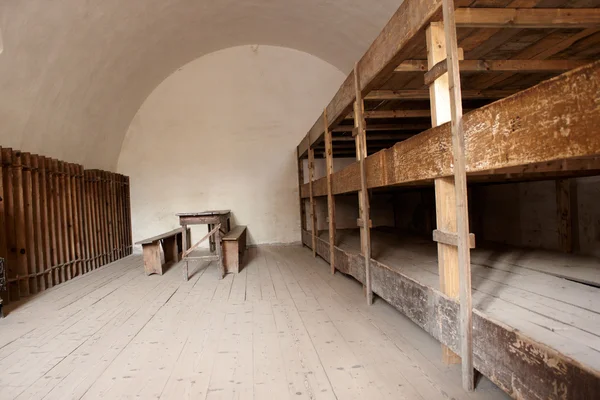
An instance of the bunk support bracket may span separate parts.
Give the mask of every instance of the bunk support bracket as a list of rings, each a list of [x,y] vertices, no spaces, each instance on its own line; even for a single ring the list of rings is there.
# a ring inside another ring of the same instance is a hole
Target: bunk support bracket
[[[458,236],[456,233],[452,233],[437,229],[433,231],[433,240],[438,243],[442,243],[446,245],[458,247]],[[475,248],[475,236],[473,233],[469,233],[469,248]]]

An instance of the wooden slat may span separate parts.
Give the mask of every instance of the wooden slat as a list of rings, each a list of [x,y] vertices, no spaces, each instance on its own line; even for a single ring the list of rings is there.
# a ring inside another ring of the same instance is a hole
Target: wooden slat
[[[89,171],[90,180],[90,184],[92,192],[92,206],[93,216],[92,214],[94,231],[93,229],[95,253],[94,257],[95,259],[95,269],[103,265],[102,255],[103,251],[101,230],[100,215],[99,185],[95,171]]]
[[[409,89],[405,90],[375,90],[369,93],[365,98],[365,100],[414,100],[429,99],[429,94],[428,90],[418,89]],[[516,90],[506,89],[504,90],[463,90],[462,94],[464,98],[473,99],[497,99],[509,96],[517,92]],[[445,71],[440,73],[441,69],[439,69],[434,71],[431,75],[429,73],[425,75],[425,84],[428,85],[439,76],[443,74]],[[378,113],[379,114],[369,114],[378,117],[380,115],[386,115]],[[416,115],[420,116],[421,111]],[[580,65],[583,63],[576,63]]]
[[[385,131],[408,130],[415,130],[422,131],[430,128],[432,124],[420,123],[403,123],[399,124],[397,123],[395,124],[370,124],[366,126],[367,136],[367,140],[370,137],[369,132],[376,131]],[[354,129],[354,125],[338,125],[330,131],[335,132],[350,132]],[[334,141],[338,139],[337,136]]]
[[[34,294],[38,293],[37,266],[37,260],[35,234],[34,217],[33,192],[31,154],[23,151],[22,155],[23,195],[25,210],[26,247],[29,283],[29,290],[30,294]]]
[[[70,271],[70,278],[72,279],[78,275],[78,264],[76,254],[75,231],[74,227],[75,211],[73,196],[73,165],[66,162],[64,163],[66,198],[67,222],[68,245],[67,254],[67,259],[69,264],[68,271]]]
[[[590,108],[588,104],[595,104],[600,88],[600,62],[597,62],[566,73],[502,100],[465,114],[463,118],[467,159],[466,164],[467,173],[487,172],[491,174],[500,169],[538,163],[550,163],[558,160],[600,156],[600,137],[596,134],[600,121],[600,112],[595,108]],[[451,140],[449,124],[444,124],[396,144],[391,148],[367,157],[367,183],[369,188],[429,181],[436,178],[452,175],[450,150]],[[360,191],[358,163],[354,163],[333,174],[333,193],[338,194]],[[315,196],[325,196],[327,192],[325,178],[313,182]],[[302,187],[302,196],[307,198],[307,187]],[[553,118],[560,114],[562,118]]]
[[[32,185],[32,197],[33,219],[34,251],[36,255],[36,262],[35,266],[38,292],[46,290],[46,263],[44,249],[43,231],[44,227],[42,220],[42,206],[40,176],[39,156],[32,153],[31,158],[32,175],[31,173]]]
[[[547,8],[460,8],[456,10],[456,26],[463,28],[534,28],[538,29],[545,28],[553,29],[564,28],[591,28],[600,26],[600,9],[595,9],[573,8],[569,9]]]
[[[20,296],[25,297],[30,295],[28,264],[27,244],[26,211],[24,196],[24,188],[22,158],[22,152],[13,150],[13,170],[14,176],[13,189],[15,217],[15,226],[18,270],[19,288]]]
[[[359,83],[361,93],[367,93],[390,76],[398,65],[410,58],[415,48],[421,45],[421,35],[431,20],[439,19],[441,4],[441,0],[415,0],[403,2],[377,37],[358,63],[361,74]],[[349,113],[355,100],[354,79],[351,72],[327,107],[329,127],[336,125]],[[307,152],[309,147],[321,140],[324,134],[322,116],[321,115],[298,147],[298,153],[302,158]]]
[[[126,211],[127,221],[126,219],[127,224],[128,254],[131,254],[132,250],[132,232],[131,209],[130,186],[130,181],[129,177],[126,177]]]
[[[55,159],[51,159],[51,169],[53,205],[54,233],[54,242],[55,244],[53,257],[54,277],[55,285],[65,281],[64,276],[64,269],[62,265],[64,262],[62,225],[62,207],[60,199],[60,175],[58,165],[58,161]]]
[[[50,220],[51,212],[51,202],[50,204],[51,194],[48,190],[48,181],[47,158],[39,155],[38,159],[40,198],[40,209],[41,237],[43,261],[43,267],[46,287],[50,288],[54,286],[52,270],[52,255],[51,232],[51,224]]]
[[[7,250],[6,269],[10,301],[16,301],[20,299],[20,289],[18,280],[19,270],[17,256],[17,248],[15,226],[15,197],[13,187],[14,183],[13,152],[11,148],[1,148],[3,176],[2,175],[3,185],[3,198],[5,222],[3,234],[5,234]]]
[[[459,65],[461,71],[479,72],[514,72],[525,73],[558,72],[563,72],[580,67],[591,61],[579,60],[514,60],[460,60]],[[447,65],[445,60],[437,63],[429,71],[425,73],[424,80],[425,85],[428,85],[443,74],[447,72]],[[462,98],[472,98],[470,90],[462,90]],[[473,92],[486,93],[489,91],[483,90]],[[495,91],[491,91],[490,95]]]
[[[323,113],[325,137],[326,174],[327,182],[327,196],[329,232],[329,243],[335,245],[336,241],[335,200],[332,192],[331,177],[333,173],[333,151],[332,134],[329,128],[326,108]],[[335,259],[333,251],[331,251],[329,260],[332,274],[335,274]]]
[[[4,228],[6,223],[6,215],[5,217],[6,209],[6,193],[4,187],[4,176],[6,173],[3,166],[2,157],[3,152],[0,147],[0,229],[4,230],[0,234],[0,255],[4,260],[4,269],[5,275],[1,277],[6,279],[6,288],[0,289],[0,299],[2,299],[3,305],[7,305],[10,301],[9,288],[7,287],[11,284],[7,282],[11,277],[11,272],[9,272],[8,257],[8,252],[6,232]]]
[[[73,257],[75,261],[75,270],[78,277],[84,274],[83,264],[83,259],[81,251],[80,222],[80,210],[79,206],[80,202],[79,196],[80,197],[78,185],[78,167],[75,163],[70,165],[71,177],[71,194],[73,221],[72,225],[73,237],[73,246],[74,250]]]

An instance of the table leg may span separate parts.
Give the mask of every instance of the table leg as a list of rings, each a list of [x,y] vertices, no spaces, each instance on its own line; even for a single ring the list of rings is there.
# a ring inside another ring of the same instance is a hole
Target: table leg
[[[187,237],[187,225],[182,225],[183,230],[182,235],[182,253],[186,253],[184,252],[187,251],[188,238]]]
[[[215,236],[211,236],[210,238],[209,236],[210,252],[212,252],[210,253],[215,252]],[[214,228],[214,224],[208,224],[208,232],[211,232]]]
[[[221,234],[219,230],[215,233],[215,235],[216,249],[218,257],[220,275],[220,279],[223,279],[225,276],[225,271],[224,267],[222,250],[221,245]]]

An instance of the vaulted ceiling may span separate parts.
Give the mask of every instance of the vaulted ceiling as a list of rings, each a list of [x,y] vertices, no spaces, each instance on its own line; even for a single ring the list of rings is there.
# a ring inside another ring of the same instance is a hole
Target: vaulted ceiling
[[[312,54],[347,72],[366,49],[399,5],[400,0],[382,0],[374,2],[357,0],[90,0],[0,0],[0,29],[3,37],[4,51],[0,56],[0,144],[83,164],[87,167],[114,168],[124,135],[134,115],[150,92],[177,68],[205,54],[221,49],[244,44],[266,44],[292,48]]]

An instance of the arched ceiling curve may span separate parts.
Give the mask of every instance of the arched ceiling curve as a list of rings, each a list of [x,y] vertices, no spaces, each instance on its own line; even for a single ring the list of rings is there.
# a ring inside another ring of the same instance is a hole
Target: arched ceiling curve
[[[179,67],[205,54],[221,49],[244,44],[265,44],[292,48],[312,54],[347,72],[366,49],[399,5],[399,0],[382,0],[374,2],[359,0],[129,0],[19,0],[0,0],[0,23],[4,44],[4,53],[0,55],[0,120],[2,124],[0,144],[83,164],[87,167],[114,169],[123,138],[133,117],[145,99],[158,84]]]

